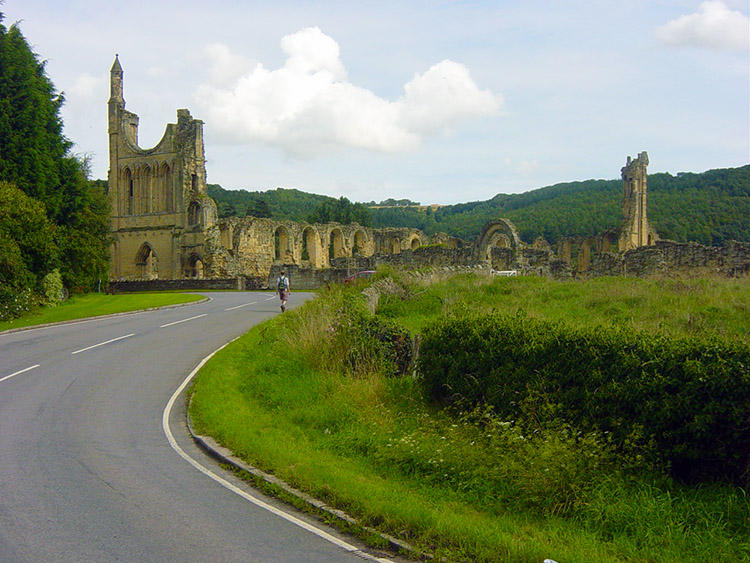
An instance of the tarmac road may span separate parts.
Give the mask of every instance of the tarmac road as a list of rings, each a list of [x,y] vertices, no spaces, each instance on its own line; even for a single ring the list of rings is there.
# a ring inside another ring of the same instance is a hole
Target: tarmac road
[[[186,432],[184,395],[178,396],[172,409],[164,410],[177,389],[204,357],[261,321],[280,312],[275,293],[209,293],[211,301],[194,305],[0,334],[0,562],[302,562],[339,563],[378,560],[353,539],[342,535],[253,490],[220,468],[197,448]],[[207,476],[180,456],[168,440],[161,422],[164,415],[178,447],[196,464],[232,484],[243,495],[259,500],[260,506]],[[289,304],[292,308],[310,296],[295,291]],[[263,507],[263,502],[290,516],[280,516]]]

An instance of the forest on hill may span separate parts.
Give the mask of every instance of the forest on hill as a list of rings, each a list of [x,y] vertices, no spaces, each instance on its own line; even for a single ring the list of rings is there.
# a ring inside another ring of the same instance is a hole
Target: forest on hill
[[[368,204],[372,227],[412,227],[420,229],[429,235],[441,232],[472,241],[487,221],[501,217],[509,219],[518,227],[522,239],[529,243],[540,236],[552,243],[564,237],[593,235],[619,226],[622,218],[622,180],[591,180],[556,184],[520,194],[499,194],[490,200],[442,206],[436,209],[426,206],[375,206]],[[721,245],[730,240],[750,241],[750,164],[742,167],[711,170],[701,173],[660,173],[648,175],[648,218],[661,238],[683,242],[696,242],[707,245]],[[209,185],[209,194],[216,200],[221,215],[249,215],[306,222],[316,217],[311,211],[338,203],[338,208],[356,207],[358,212],[339,215],[339,222],[347,222],[347,218],[360,217],[360,224],[370,223],[366,218],[362,219],[362,204],[296,190],[279,188],[262,192],[251,192],[243,190],[225,190],[217,185]]]

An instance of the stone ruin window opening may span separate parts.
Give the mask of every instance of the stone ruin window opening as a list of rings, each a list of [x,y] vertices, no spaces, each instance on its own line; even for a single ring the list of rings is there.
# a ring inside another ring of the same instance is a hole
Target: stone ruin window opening
[[[198,193],[198,178],[196,174],[192,174],[191,179],[191,190],[193,194]]]
[[[201,208],[199,204],[195,201],[190,204],[188,211],[188,226],[196,226],[200,224],[201,212]]]
[[[419,238],[415,236],[415,237],[412,238],[410,246],[411,250],[415,250],[421,246],[421,242]]]

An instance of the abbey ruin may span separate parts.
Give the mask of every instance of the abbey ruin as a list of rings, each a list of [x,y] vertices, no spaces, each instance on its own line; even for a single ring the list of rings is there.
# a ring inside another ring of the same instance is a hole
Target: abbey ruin
[[[143,286],[180,287],[264,288],[282,267],[291,272],[296,289],[311,289],[343,278],[353,272],[389,264],[399,268],[478,268],[488,271],[515,271],[520,274],[571,277],[603,275],[643,275],[689,269],[733,275],[750,275],[750,243],[735,243],[721,248],[659,240],[647,217],[647,176],[648,156],[644,151],[622,168],[623,190],[623,219],[619,228],[591,237],[562,239],[553,246],[541,239],[525,245],[512,222],[501,218],[486,224],[473,244],[439,233],[429,239],[422,231],[406,228],[373,229],[354,224],[313,224],[248,217],[219,219],[215,202],[207,194],[202,120],[194,119],[186,108],[177,110],[177,122],[168,124],[160,142],[150,150],[138,147],[138,115],[125,109],[122,68],[117,55],[110,72],[110,98],[108,104],[109,157],[108,192],[111,206],[112,254],[110,282],[124,290]]]

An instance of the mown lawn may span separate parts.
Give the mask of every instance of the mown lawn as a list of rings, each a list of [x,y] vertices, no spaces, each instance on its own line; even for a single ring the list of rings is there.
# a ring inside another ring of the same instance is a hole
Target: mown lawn
[[[55,307],[41,307],[33,310],[24,316],[10,321],[0,322],[0,331],[43,324],[76,320],[103,315],[122,313],[152,308],[193,302],[201,300],[203,296],[194,294],[162,292],[158,293],[142,293],[111,295],[97,293],[71,296],[68,300]]]

